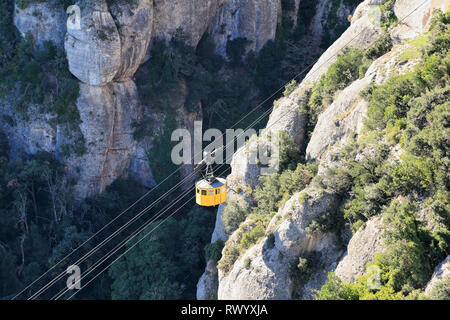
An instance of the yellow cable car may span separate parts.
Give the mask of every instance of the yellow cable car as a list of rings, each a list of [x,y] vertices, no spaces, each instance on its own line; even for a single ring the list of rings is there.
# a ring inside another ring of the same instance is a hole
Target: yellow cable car
[[[222,178],[215,178],[215,180],[211,182],[205,179],[201,180],[196,183],[196,203],[202,206],[216,206],[223,203],[227,201],[227,195],[226,180]]]
[[[195,188],[196,196],[196,203],[201,206],[216,206],[226,202],[227,198],[227,191],[226,180],[222,178],[218,178],[214,177],[212,166],[214,161],[215,155],[218,150],[215,150],[209,153],[205,152],[204,154],[204,158],[198,165],[195,169],[197,172],[201,167],[206,166],[206,173],[204,179],[196,182]]]

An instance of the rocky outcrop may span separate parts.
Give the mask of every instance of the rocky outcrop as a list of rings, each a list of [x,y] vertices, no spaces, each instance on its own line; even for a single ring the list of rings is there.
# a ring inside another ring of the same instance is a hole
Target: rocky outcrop
[[[337,143],[345,141],[350,134],[360,132],[367,109],[367,102],[360,96],[360,92],[369,85],[371,81],[371,77],[367,77],[356,81],[348,87],[344,89],[337,99],[321,114],[316,125],[306,151],[307,159],[318,159],[323,151]]]
[[[215,243],[217,240],[221,240],[225,242],[227,240],[228,236],[226,233],[225,227],[223,221],[222,222],[222,217],[226,204],[221,204],[218,209],[215,226],[211,239],[211,243]]]
[[[322,160],[318,170],[321,174],[326,168],[331,166],[333,162],[330,155],[346,142],[350,135],[354,135],[358,137],[363,127],[363,122],[367,114],[368,103],[360,94],[372,81],[379,85],[383,83],[392,76],[404,74],[413,70],[414,66],[418,63],[419,59],[411,59],[404,61],[401,57],[404,51],[412,48],[407,44],[401,44],[393,47],[391,51],[374,61],[368,69],[364,78],[355,81],[346,88],[337,94],[335,99],[332,104],[323,111],[319,117],[306,150],[306,156],[309,161],[320,159]]]
[[[303,147],[306,119],[302,113],[302,106],[307,98],[307,91],[328,69],[336,60],[338,53],[347,46],[351,46],[363,48],[367,48],[381,35],[381,26],[372,23],[368,17],[364,15],[353,23],[344,33],[321,57],[299,86],[286,97],[279,99],[274,105],[274,109],[265,129],[273,134],[277,132],[284,131],[288,133],[298,145],[299,149]],[[233,170],[232,174],[239,171],[239,177],[251,177],[250,181],[257,181],[259,175],[256,167],[249,164],[249,159],[246,159],[244,153],[239,153],[235,156],[239,159],[239,166],[232,166]],[[361,104],[352,116],[357,118],[361,116],[360,109],[365,107]],[[358,91],[354,89],[353,100],[357,99]],[[359,84],[361,86],[367,83],[371,79],[367,79]],[[348,103],[340,103],[348,106]],[[365,29],[364,33],[360,32]]]
[[[313,185],[290,198],[265,230],[266,236],[240,255],[228,271],[219,271],[218,299],[290,299],[294,291],[301,294],[301,298],[308,299],[314,298],[315,290],[319,289],[327,280],[327,272],[333,271],[345,281],[352,282],[365,273],[366,263],[372,262],[377,252],[382,252],[384,248],[380,218],[374,218],[368,221],[366,227],[355,233],[349,242],[346,255],[342,257],[343,252],[331,234],[309,235],[305,229],[312,220],[337,205],[337,196],[318,190]],[[376,60],[370,67],[364,78],[354,82],[341,92],[337,92],[337,98],[320,116],[307,148],[307,154],[310,159],[318,159],[321,167],[331,159],[323,156],[326,151],[344,143],[351,133],[360,133],[368,104],[359,94],[373,81],[378,84],[385,82],[391,76],[411,71],[418,61],[414,59],[406,59],[401,55],[411,45],[403,43],[395,46],[392,51]],[[343,48],[348,46],[366,49],[382,34],[380,15],[376,15],[378,5],[387,1],[368,0],[361,3],[352,18],[352,24],[347,30],[322,56],[303,81],[287,96],[277,101],[266,128],[267,132],[286,131],[301,148],[304,142],[304,129],[305,121],[302,114],[307,91],[328,69],[336,60],[337,55]],[[317,271],[299,288],[295,288],[296,284],[290,278],[288,265],[300,254],[309,251],[321,251],[325,267]],[[250,157],[243,155],[235,155],[234,161],[240,165],[232,165],[232,177],[247,185],[254,185],[260,174],[258,166],[250,166]],[[228,239],[226,247],[238,245],[243,231],[237,230]],[[272,248],[267,247],[267,236],[273,232],[275,242]],[[426,19],[427,11],[419,9],[418,17]],[[396,13],[401,20],[403,11],[396,8]],[[244,227],[252,221],[246,220],[239,229]],[[259,137],[254,140],[259,143],[266,138]],[[252,148],[251,140],[245,148]],[[417,27],[407,26],[410,30]],[[425,28],[417,32],[422,34]],[[324,172],[320,169],[319,176]]]
[[[134,4],[130,3],[114,2],[109,6],[109,10],[117,27],[120,38],[121,55],[121,59],[120,67],[115,76],[115,80],[119,80],[129,79],[133,76],[144,59],[152,37],[153,23],[153,0],[141,0]]]
[[[380,36],[381,30],[381,26],[370,18],[368,14],[364,14],[357,19],[352,20],[350,27],[343,33],[341,37],[330,46],[321,57],[306,76],[303,82],[309,83],[313,83],[320,79],[320,78],[336,60],[338,53],[340,53],[343,48],[348,47],[358,47],[363,49],[367,48]],[[359,5],[364,6],[365,2]],[[358,8],[355,10],[362,10]]]
[[[293,138],[299,149],[303,147],[305,132],[306,116],[301,113],[303,105],[307,98],[307,91],[320,77],[334,61],[330,58],[334,53],[325,53],[328,57],[325,62],[321,62],[322,68],[316,68],[317,75],[312,78],[311,71],[309,81],[303,81],[291,94],[276,101],[268,122],[264,135],[250,140],[246,146],[236,152],[231,165],[233,171],[226,181],[237,181],[245,190],[246,186],[255,187],[258,183],[261,169],[252,156],[260,143],[266,143],[268,135],[272,136],[283,131]],[[273,273],[272,266],[266,267],[265,260],[261,257],[263,245],[259,244],[251,248],[235,264],[229,276],[221,276],[219,283],[219,299],[237,299],[241,298],[252,299],[260,299],[264,298],[277,299],[290,298],[291,294],[289,275],[285,261],[277,261],[278,257],[274,256],[270,263],[283,264],[278,271]],[[313,276],[309,285],[305,286],[305,297],[311,297],[313,291],[326,280],[326,271],[321,274],[317,273]],[[245,259],[257,259],[258,270],[265,270],[261,274],[241,269]],[[368,41],[363,41],[364,45],[369,46],[376,38],[380,30],[378,28]],[[347,44],[342,40],[337,41],[341,49]],[[253,284],[246,290],[244,280]],[[303,246],[302,239],[295,245],[299,247]],[[325,8],[323,8],[317,14],[323,16]],[[327,238],[324,242],[332,243],[331,238]],[[351,33],[357,33],[356,27]],[[281,288],[274,289],[275,284]],[[262,287],[267,286],[267,291]],[[327,254],[328,258],[333,254]],[[292,254],[288,258],[293,259]],[[256,277],[253,281],[252,276]],[[236,283],[240,284],[236,287]]]
[[[138,148],[133,136],[133,124],[142,117],[136,86],[131,79],[144,59],[152,37],[153,21],[153,0],[140,0],[135,3],[115,2],[108,6],[104,0],[100,1],[89,0],[79,4],[81,8],[81,28],[69,29],[66,36],[65,45],[70,71],[82,82],[80,96],[77,105],[82,120],[81,129],[86,141],[87,152],[82,158],[69,160],[73,168],[80,168],[72,171],[79,172],[79,181],[75,189],[79,199],[101,192],[118,177],[129,174],[149,188],[154,184],[143,143]]]
[[[82,121],[80,128],[86,142],[87,153],[82,157],[59,157],[80,180],[77,190],[77,199],[100,192],[119,175],[130,175],[147,187],[154,186],[154,181],[147,159],[147,148],[151,147],[151,141],[136,143],[132,140],[132,122],[141,116],[134,85],[131,81],[140,64],[145,60],[152,39],[161,38],[168,40],[180,29],[190,45],[195,46],[208,31],[213,38],[218,35],[213,30],[220,16],[236,17],[228,21],[239,31],[236,37],[244,37],[254,42],[251,47],[258,51],[267,40],[274,38],[277,18],[281,15],[278,0],[268,2],[223,0],[193,0],[185,1],[151,0],[125,1],[85,0],[74,2],[81,10],[81,24],[79,29],[75,24],[67,24],[67,16],[62,5],[55,0],[27,4],[23,10],[16,6],[14,22],[22,35],[30,31],[40,47],[47,39],[65,48],[70,71],[81,83],[81,92],[77,105]],[[44,150],[60,154],[59,149],[70,140],[66,129],[53,128],[45,124],[46,120],[37,120],[31,125],[24,125],[24,130],[16,130],[15,137],[28,142],[17,144],[24,146],[23,150],[15,150],[17,154]],[[180,102],[179,122],[192,129],[193,123],[200,116],[186,113]],[[181,171],[183,176],[189,175],[193,168],[185,165]],[[230,10],[240,9],[236,16]],[[225,38],[224,47],[229,38]]]
[[[39,2],[35,2],[28,4],[26,8],[22,9],[16,4],[14,14],[14,24],[23,37],[26,33],[31,33],[38,47],[42,48],[45,41],[52,41],[56,46],[63,47],[66,30],[66,24],[67,16],[62,5],[58,3],[58,0],[49,0],[51,1]]]
[[[402,22],[391,31],[393,38],[399,42],[406,39],[410,39],[416,37],[424,32],[428,30],[432,15],[432,11],[435,9],[440,9],[444,12],[448,9],[449,5],[448,1],[444,0],[430,0],[426,1],[416,0],[396,0],[394,7],[394,13]]]
[[[212,38],[216,45],[217,52],[225,58],[226,54],[227,41],[239,38],[245,38],[251,42],[247,45],[247,50],[259,51],[267,41],[275,38],[277,23],[280,12],[279,0],[268,0],[264,1],[248,0],[223,0],[223,4],[211,24],[210,33]]]
[[[310,187],[292,196],[272,220],[266,230],[266,235],[273,233],[275,241],[273,246],[268,245],[266,236],[239,257],[228,274],[219,271],[219,280],[218,299],[287,299],[291,298],[293,286],[289,270],[289,265],[296,260],[301,253],[314,251],[320,252],[324,261],[336,259],[341,253],[334,243],[334,235],[328,234],[308,234],[306,229],[312,221],[335,206],[337,198],[314,187]],[[237,230],[227,243],[234,242],[238,232]],[[306,291],[305,296],[311,293]],[[298,200],[303,198],[307,201]]]
[[[79,175],[75,189],[77,197],[82,198],[101,192],[118,177],[127,172],[131,158],[135,152],[136,143],[133,136],[132,123],[139,119],[139,107],[136,87],[132,81],[112,83],[102,87],[80,84],[80,97],[77,102],[81,120],[80,128],[86,141],[87,153],[79,158],[73,158],[68,161]]]
[[[25,119],[15,114],[12,107],[12,97],[0,100],[0,106],[2,111],[2,115],[0,119],[0,129],[8,136],[10,148],[9,158],[13,161],[21,157],[26,154],[34,154],[39,151],[54,152],[57,144],[57,130],[49,124],[52,117],[48,115],[43,115],[38,112],[39,106],[29,106],[29,111],[30,117]]]
[[[362,228],[355,233],[351,239],[347,247],[347,252],[340,262],[338,264],[334,273],[343,281],[348,282],[355,282],[359,276],[362,276],[366,271],[366,263],[372,263],[377,253],[381,253],[384,249],[383,238],[382,219],[377,217],[369,220],[366,224],[364,228]]]
[[[91,85],[101,86],[111,82],[121,68],[121,42],[119,33],[105,1],[87,0],[81,7],[81,29],[75,28],[68,29],[65,41],[65,48],[71,73],[82,82]]]
[[[445,278],[450,277],[450,256],[447,256],[445,260],[443,261],[436,267],[431,279],[426,286],[425,291],[425,295],[429,295],[433,292],[433,288],[440,282]]]
[[[157,38],[170,39],[178,29],[182,30],[186,37],[189,45],[196,46],[210,25],[220,6],[224,0],[154,0],[154,36]]]
[[[212,260],[207,262],[206,269],[199,281],[197,285],[197,289],[196,296],[197,300],[213,300],[217,299],[218,277],[217,263]]]

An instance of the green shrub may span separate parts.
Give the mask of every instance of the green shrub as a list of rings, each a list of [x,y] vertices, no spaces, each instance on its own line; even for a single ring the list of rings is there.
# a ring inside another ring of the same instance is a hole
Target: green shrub
[[[328,273],[328,280],[318,293],[316,299],[319,300],[359,300],[359,294],[352,286],[342,282],[339,277],[332,272]]]
[[[310,225],[306,227],[305,231],[310,234],[317,234],[334,233],[340,235],[343,229],[345,224],[344,215],[340,210],[334,210],[322,214],[316,219],[312,221]]]
[[[235,38],[237,39],[230,40],[227,42],[227,46],[226,50],[227,56],[230,60],[231,64],[234,66],[240,66],[242,63],[242,59],[246,51],[246,47],[251,43],[248,39],[244,38]]]
[[[427,282],[431,276],[433,270],[429,262],[434,264],[441,260],[444,255],[443,251],[439,254],[434,247],[433,242],[428,230],[425,229],[417,219],[418,211],[414,203],[407,201],[402,204],[394,200],[384,215],[385,241],[387,248],[385,252],[377,257],[375,262],[387,276],[383,280],[387,286],[392,287],[396,292],[401,291],[405,293],[409,293],[413,290],[423,287]],[[434,257],[434,261],[430,261],[428,257]]]
[[[288,97],[295,89],[297,86],[297,82],[294,80],[293,79],[290,83],[285,86],[285,91],[284,89],[283,95],[284,97]]]
[[[293,138],[288,135],[284,130],[279,133],[279,168],[280,172],[287,170],[294,170],[301,159],[301,153],[299,148],[296,144]]]
[[[384,129],[388,123],[392,123],[397,120],[406,116],[409,109],[409,102],[414,98],[419,96],[422,91],[419,87],[415,74],[408,74],[406,75],[398,76],[391,78],[384,84],[376,87],[372,90],[369,101],[368,118],[365,124],[369,129]]]
[[[290,277],[293,282],[296,289],[300,289],[301,286],[305,284],[316,271],[321,268],[320,257],[321,259],[321,253],[314,251],[308,252],[301,255],[293,262],[289,266],[289,271]]]
[[[251,212],[256,216],[270,216],[277,212],[280,205],[286,201],[296,192],[303,190],[312,180],[317,173],[317,164],[310,164],[306,165],[298,164],[295,170],[286,170],[280,174],[276,174],[267,176],[261,176],[260,180],[262,184],[255,189],[253,194],[254,198],[258,204]]]
[[[264,227],[261,223],[257,223],[250,231],[244,233],[241,239],[240,245],[242,250],[243,249],[247,249],[256,243],[259,239],[263,237],[265,233]]]
[[[445,278],[434,285],[430,295],[432,299],[437,300],[450,300],[450,276],[443,277]]]
[[[397,23],[398,19],[395,14],[394,11],[394,7],[396,0],[388,0],[383,4],[379,6],[379,7],[381,11],[381,22],[382,26],[386,29],[392,26]]]
[[[245,220],[249,213],[249,209],[246,205],[242,206],[235,202],[231,201],[227,203],[222,216],[222,220],[224,224],[225,229],[228,234],[230,234],[238,228],[241,223]]]
[[[218,264],[218,268],[227,275],[233,266],[235,262],[239,257],[240,253],[239,247],[237,246],[230,245],[225,247],[223,256],[222,257]]]
[[[224,242],[220,239],[216,241],[216,242],[208,244],[205,247],[205,257],[207,261],[210,260],[218,261],[221,259],[222,255],[222,251],[224,247]]]
[[[248,256],[244,261],[244,268],[248,270],[250,269],[251,265],[251,260]]]

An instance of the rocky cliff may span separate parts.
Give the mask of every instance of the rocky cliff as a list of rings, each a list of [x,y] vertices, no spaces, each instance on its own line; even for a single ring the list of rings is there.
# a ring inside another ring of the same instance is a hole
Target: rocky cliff
[[[418,61],[418,55],[406,56],[404,52],[411,52],[412,40],[429,30],[432,11],[437,8],[445,12],[448,8],[448,1],[389,1],[367,0],[362,2],[350,17],[351,25],[343,34],[319,59],[302,82],[288,95],[276,102],[266,128],[273,133],[284,131],[291,137],[299,149],[306,148],[307,161],[318,163],[318,181],[329,168],[342,166],[338,154],[349,138],[357,139],[361,132],[368,108],[368,102],[361,93],[372,84],[382,85],[391,77],[411,72]],[[311,299],[327,280],[327,272],[332,271],[345,282],[354,282],[366,272],[366,264],[373,262],[376,254],[384,251],[382,225],[380,218],[372,218],[352,236],[346,233],[338,242],[333,233],[321,232],[311,232],[308,228],[314,220],[334,210],[338,205],[341,195],[320,188],[318,184],[313,183],[282,204],[278,211],[264,228],[263,235],[259,237],[255,244],[244,250],[235,248],[242,247],[243,233],[253,228],[255,216],[251,215],[231,235],[225,232],[223,220],[224,205],[218,210],[216,226],[212,242],[220,238],[226,242],[219,265],[218,274],[211,265],[198,284],[197,299],[207,299],[214,297],[221,299],[287,299],[294,298]],[[321,111],[310,138],[306,137],[307,118],[302,111],[314,85],[326,74],[344,48],[356,48],[366,51],[387,32],[391,36],[393,47],[373,62],[365,73],[336,93],[327,108]],[[239,203],[243,201],[255,205],[249,190],[258,186],[261,173],[259,165],[251,165],[246,150],[240,150],[234,155],[231,174],[228,178],[228,184],[244,186],[242,192],[231,192],[228,204],[233,201]],[[318,267],[313,269],[306,280],[297,282],[289,265],[313,253],[319,256],[314,263]],[[401,22],[386,27],[386,8]],[[392,156],[398,158],[398,146],[391,149]],[[436,270],[434,278],[445,272]],[[370,150],[361,150],[359,157]],[[262,136],[254,141],[261,141],[267,138]],[[226,269],[219,266],[227,263]]]
[[[61,146],[74,135],[67,128],[50,126],[45,116],[28,119],[26,124],[20,125],[22,119],[14,119],[18,125],[15,130],[4,129],[14,140],[12,154],[34,153],[41,150],[54,153],[68,165],[69,172],[77,179],[76,193],[79,199],[101,192],[118,177],[130,174],[150,188],[154,183],[146,155],[152,139],[137,143],[133,137],[133,125],[143,117],[143,112],[133,78],[139,66],[150,58],[150,49],[154,39],[164,39],[168,42],[180,29],[186,37],[187,44],[195,47],[204,35],[209,35],[216,45],[217,52],[226,58],[227,41],[239,38],[247,38],[250,44],[248,50],[259,51],[268,40],[274,39],[281,7],[278,0],[264,2],[235,0],[186,1],[140,0],[132,2],[122,1],[96,1],[84,0],[76,2],[81,10],[81,29],[66,23],[67,17],[63,6],[56,0],[15,5],[14,24],[22,35],[31,33],[38,47],[42,48],[46,40],[65,49],[70,71],[80,81],[80,96],[76,104],[81,120],[80,131],[84,138],[86,151],[83,156],[62,157]],[[195,119],[187,115],[181,103],[179,121],[182,126],[192,127]],[[185,167],[182,171],[183,176],[189,174],[193,168]]]
[[[194,112],[188,104],[191,93],[186,78],[179,81],[179,89],[167,92],[173,108],[162,113],[142,102],[136,78],[144,63],[153,65],[152,49],[162,42],[168,45],[181,33],[186,45],[195,52],[204,39],[211,40],[217,53],[225,60],[230,60],[228,44],[246,39],[243,53],[264,51],[265,45],[287,30],[303,35],[300,49],[287,40],[294,57],[302,50],[312,55],[323,51],[319,59],[301,75],[301,83],[290,83],[282,97],[276,100],[264,132],[253,138],[233,156],[231,174],[227,177],[228,203],[219,207],[211,243],[225,241],[221,259],[208,261],[205,272],[198,282],[197,299],[314,299],[319,289],[327,282],[328,273],[333,272],[342,282],[354,284],[365,275],[367,266],[389,249],[389,215],[366,215],[362,224],[341,223],[338,230],[328,226],[327,222],[336,220],[337,212],[348,209],[345,205],[358,197],[361,190],[344,191],[327,187],[334,184],[329,174],[345,167],[347,159],[340,154],[362,138],[369,142],[375,134],[367,136],[364,130],[370,107],[370,95],[375,86],[382,86],[395,77],[412,72],[420,64],[431,23],[434,9],[448,10],[448,0],[366,0],[361,2],[349,0],[294,0],[290,1],[272,0],[80,0],[75,3],[80,9],[80,28],[68,23],[65,8],[58,0],[36,1],[15,1],[14,24],[22,37],[32,36],[36,51],[45,48],[48,40],[64,51],[70,73],[75,77],[80,89],[76,107],[80,120],[75,125],[55,124],[54,117],[38,104],[29,104],[26,118],[14,111],[15,91],[8,92],[1,101],[0,127],[9,139],[11,160],[42,151],[52,152],[75,182],[76,198],[81,199],[103,192],[116,178],[132,176],[148,189],[155,184],[148,157],[157,131],[164,128],[165,115],[174,115],[177,125],[187,128],[192,134],[194,120],[202,120],[202,100]],[[255,210],[265,199],[254,194],[262,184],[262,166],[252,161],[251,152],[282,132],[294,157],[301,154],[297,168],[290,167],[289,177],[279,175],[277,179],[292,179],[291,189],[280,198],[275,209],[263,208],[264,214]],[[398,134],[405,126],[403,118],[391,125],[384,152],[387,163],[397,163],[406,157]],[[429,215],[427,205],[439,207],[441,198],[432,203],[422,193],[410,192],[394,199],[400,204],[413,200],[419,203],[420,219],[433,232],[440,231]],[[448,278],[448,258],[433,265],[434,273],[424,292],[430,295],[436,285]],[[366,160],[380,151],[368,142],[350,155],[353,161]],[[140,140],[136,138],[136,124],[144,119],[152,119],[152,133]],[[225,222],[233,211],[245,212],[243,219],[233,229]],[[349,61],[338,60],[346,53],[353,54],[359,65],[346,70]],[[373,198],[381,197],[371,180],[363,189]],[[75,141],[83,152],[67,153],[64,148]],[[188,176],[193,170],[193,166],[183,166],[181,176]],[[327,87],[327,81],[338,82],[332,90]],[[231,76],[222,69],[216,72],[225,78]],[[174,64],[185,66],[173,54]],[[340,77],[330,80],[330,70]],[[265,59],[262,64],[251,68],[264,69]],[[193,71],[187,68],[186,74],[193,78]],[[391,105],[385,116],[394,114]],[[329,40],[342,33],[330,46]],[[337,62],[345,65],[344,70],[338,69]],[[148,90],[151,84],[143,83],[142,87]],[[382,210],[387,210],[388,203],[382,203]],[[268,50],[265,57],[277,54]],[[346,181],[344,174],[335,179]],[[241,61],[233,61],[242,69]]]

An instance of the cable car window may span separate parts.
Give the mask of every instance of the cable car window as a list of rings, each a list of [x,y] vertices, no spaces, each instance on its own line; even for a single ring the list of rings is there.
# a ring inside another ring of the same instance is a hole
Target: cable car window
[[[200,193],[200,191],[201,190],[197,189],[197,193]]]
[[[207,194],[206,190],[202,190],[201,193],[203,195],[207,195]]]
[[[221,189],[220,191],[220,189],[216,189],[216,194],[220,194]]]
[[[210,190],[212,191],[209,191],[209,195],[214,195],[214,190]]]

